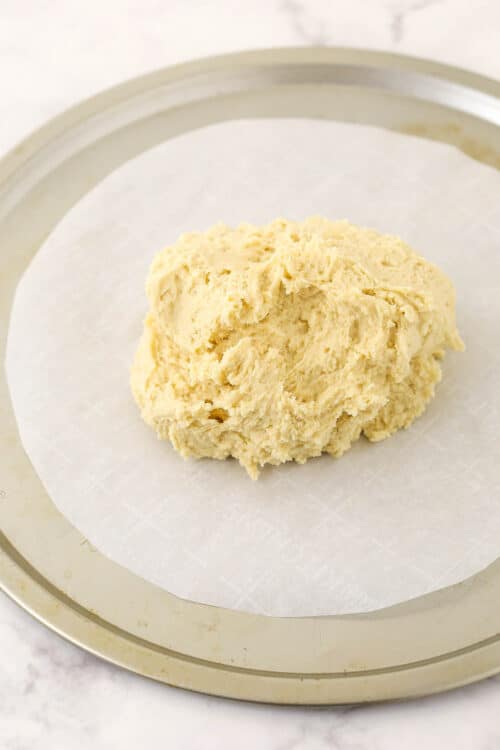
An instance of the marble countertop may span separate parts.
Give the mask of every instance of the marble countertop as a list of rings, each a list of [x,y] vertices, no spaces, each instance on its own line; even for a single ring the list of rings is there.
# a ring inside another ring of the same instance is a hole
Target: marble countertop
[[[500,78],[500,3],[496,0],[359,0],[257,0],[243,4],[230,0],[110,0],[103,2],[4,0],[0,3],[0,155],[36,127],[80,99],[128,78],[182,60],[247,48],[310,44],[370,47],[433,58]],[[184,749],[236,747],[240,750],[291,750],[297,748],[349,750],[442,748],[486,750],[500,749],[500,677],[443,695],[400,704],[324,709],[281,708],[238,703],[175,690],[119,670],[74,647],[40,625],[0,593],[0,750],[66,750],[150,747],[168,747]]]

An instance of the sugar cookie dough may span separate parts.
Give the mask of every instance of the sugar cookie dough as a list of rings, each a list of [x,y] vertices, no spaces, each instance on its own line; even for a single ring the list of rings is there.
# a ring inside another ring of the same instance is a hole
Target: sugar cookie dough
[[[446,276],[397,238],[347,224],[314,217],[300,223],[279,219],[266,226],[243,224],[235,229],[219,224],[202,233],[187,233],[155,257],[146,283],[150,309],[132,369],[131,386],[144,420],[185,457],[237,458],[254,479],[262,466],[294,460],[301,463],[324,452],[340,457],[362,433],[375,442],[408,425],[424,411],[442,374],[439,363],[446,348],[464,349],[455,324],[455,290]]]

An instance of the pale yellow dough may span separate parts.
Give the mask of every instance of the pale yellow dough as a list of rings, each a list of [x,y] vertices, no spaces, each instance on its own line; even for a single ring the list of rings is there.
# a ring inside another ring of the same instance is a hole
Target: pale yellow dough
[[[131,386],[144,420],[185,457],[237,458],[254,479],[262,466],[294,460],[301,463],[324,452],[340,457],[362,433],[375,442],[408,425],[423,412],[442,374],[439,362],[446,348],[459,350],[464,348],[455,325],[455,290],[446,276],[396,237],[317,217],[298,223],[280,219],[261,227],[243,224],[235,229],[220,224],[203,233],[187,233],[155,257],[146,285],[150,308],[132,370]]]

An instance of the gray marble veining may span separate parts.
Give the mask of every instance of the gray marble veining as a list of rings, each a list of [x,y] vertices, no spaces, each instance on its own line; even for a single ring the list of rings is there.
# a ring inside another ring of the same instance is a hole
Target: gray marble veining
[[[396,2],[391,10],[390,25],[392,41],[396,44],[400,43],[404,38],[406,25],[412,14],[428,9],[430,6],[440,2],[440,0],[413,0],[412,2]]]

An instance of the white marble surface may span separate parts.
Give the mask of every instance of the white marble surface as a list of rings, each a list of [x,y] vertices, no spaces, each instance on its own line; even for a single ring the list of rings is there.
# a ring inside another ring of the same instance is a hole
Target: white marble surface
[[[181,60],[246,48],[308,44],[355,46],[394,50],[437,59],[500,78],[500,3],[496,0],[259,0],[253,2],[176,0],[86,0],[0,0],[0,154],[6,151],[33,128],[80,99],[126,78]],[[500,748],[500,677],[444,695],[395,705],[305,710],[241,704],[187,693],[152,683],[103,663],[43,628],[4,596],[0,594],[0,750],[66,750],[150,747],[170,747],[184,750],[228,747],[288,750],[295,748],[358,750],[441,748],[489,750]]]

